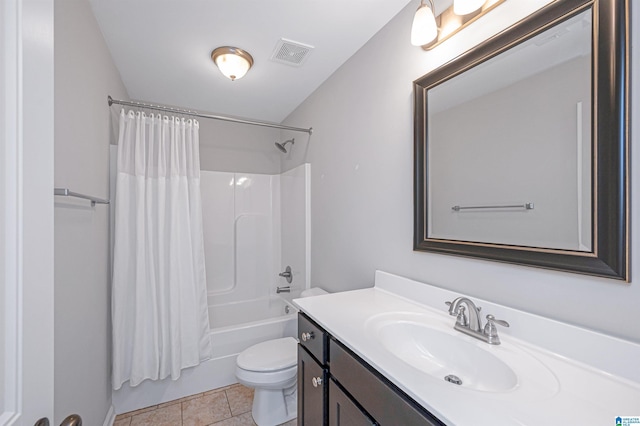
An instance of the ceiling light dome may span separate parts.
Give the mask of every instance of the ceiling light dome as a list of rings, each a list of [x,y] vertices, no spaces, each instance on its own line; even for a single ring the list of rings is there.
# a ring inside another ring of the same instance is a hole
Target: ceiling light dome
[[[239,48],[226,46],[216,48],[212,53],[211,57],[214,62],[222,73],[224,75],[233,81],[242,78],[253,65],[253,58],[249,53]]]

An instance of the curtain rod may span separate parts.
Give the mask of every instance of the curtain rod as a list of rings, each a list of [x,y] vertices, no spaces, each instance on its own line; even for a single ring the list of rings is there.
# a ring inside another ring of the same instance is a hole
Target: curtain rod
[[[250,120],[226,116],[209,114],[201,112],[174,108],[164,106],[148,104],[139,102],[119,100],[115,100],[110,96],[108,96],[108,105],[116,104],[140,108],[144,108],[181,114],[203,118],[219,120],[251,125],[274,128],[307,133],[311,135],[313,131],[313,128],[301,128],[288,126],[270,122]]]

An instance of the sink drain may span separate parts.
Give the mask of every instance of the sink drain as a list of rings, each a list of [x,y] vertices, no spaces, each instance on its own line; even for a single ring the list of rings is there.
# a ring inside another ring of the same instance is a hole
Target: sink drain
[[[462,385],[462,380],[458,377],[455,375],[446,375],[444,379],[445,381],[458,385]]]

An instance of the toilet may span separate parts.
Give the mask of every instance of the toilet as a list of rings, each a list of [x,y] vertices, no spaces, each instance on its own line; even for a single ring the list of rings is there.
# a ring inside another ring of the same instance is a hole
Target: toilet
[[[253,419],[258,426],[274,426],[284,423],[297,417],[297,341],[293,336],[261,342],[246,349],[238,355],[236,363],[236,376],[239,383],[255,389],[252,410]],[[300,297],[307,297],[328,293],[322,289],[317,287],[303,291]]]

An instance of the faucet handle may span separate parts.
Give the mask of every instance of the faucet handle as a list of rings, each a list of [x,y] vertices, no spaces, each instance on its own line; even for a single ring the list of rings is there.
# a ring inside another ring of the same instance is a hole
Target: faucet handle
[[[449,310],[449,315],[454,316],[458,315],[457,314],[457,312],[454,312],[454,309],[456,305],[460,298],[457,298],[452,301],[446,301],[445,304],[449,307],[448,312]]]
[[[506,321],[497,319],[492,315],[490,314],[486,316],[487,322],[483,330],[483,333],[486,337],[489,344],[497,345],[501,343],[498,335],[496,324],[506,327],[509,327],[509,323]]]
[[[494,323],[505,327],[509,327],[510,326],[508,322],[504,320],[496,319],[493,315],[489,314],[486,317],[487,321],[487,324],[492,323]]]
[[[455,314],[452,309],[453,309],[453,302],[451,301],[446,301],[445,303],[449,308],[449,315],[454,316]]]

